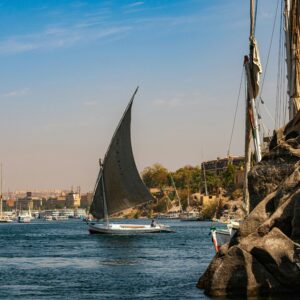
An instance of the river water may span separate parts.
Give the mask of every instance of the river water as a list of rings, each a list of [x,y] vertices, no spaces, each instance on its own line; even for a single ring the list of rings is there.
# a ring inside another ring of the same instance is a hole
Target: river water
[[[151,234],[139,236],[112,236],[90,235],[84,222],[77,220],[54,222],[41,221],[28,224],[0,224],[0,299],[7,299],[163,299],[208,299],[201,290],[196,288],[196,284],[199,277],[205,270],[214,255],[214,251],[209,234],[210,222],[194,222],[164,221],[174,229],[176,233]],[[134,220],[135,223],[151,222],[148,220]]]

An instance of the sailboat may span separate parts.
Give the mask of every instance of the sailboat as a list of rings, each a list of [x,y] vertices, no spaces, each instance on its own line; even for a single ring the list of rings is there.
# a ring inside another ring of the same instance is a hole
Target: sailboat
[[[138,86],[129,102],[129,103],[113,136],[103,161],[100,160],[100,169],[95,186],[93,200],[90,209],[90,213],[98,220],[105,220],[101,223],[91,222],[87,223],[90,234],[114,234],[121,235],[168,232],[171,232],[170,227],[153,221],[149,224],[142,225],[138,224],[119,224],[110,222],[109,217],[116,213],[153,200],[152,196],[144,184],[137,170],[132,150],[130,129],[131,121],[131,112],[134,98],[138,90]]]
[[[180,221],[198,221],[202,219],[200,214],[197,212],[191,209],[190,202],[190,189],[188,185],[187,205],[186,210],[179,214]]]
[[[250,51],[249,56],[244,56],[244,65],[247,81],[246,115],[245,138],[245,167],[244,202],[246,214],[247,216],[254,207],[250,207],[248,185],[248,176],[251,166],[251,140],[253,140],[253,147],[255,151],[255,158],[258,163],[262,157],[258,119],[258,115],[256,109],[256,100],[259,94],[259,78],[262,71],[257,43],[255,37],[255,19],[258,1],[250,0]],[[285,36],[286,63],[287,69],[287,92],[288,98],[289,120],[292,121],[300,109],[300,0],[282,0],[283,15],[285,20],[281,22],[284,28]],[[232,237],[238,228],[238,224],[230,224],[233,226],[222,232],[214,228],[211,230],[215,246],[217,251],[222,244],[229,242]]]
[[[32,218],[30,207],[30,205],[28,202],[28,211],[20,211],[19,216],[18,214],[17,222],[20,223],[30,223]]]

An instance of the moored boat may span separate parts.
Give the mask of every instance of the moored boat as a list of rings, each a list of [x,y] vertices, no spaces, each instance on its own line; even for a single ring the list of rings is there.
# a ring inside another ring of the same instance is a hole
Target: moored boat
[[[230,242],[231,239],[235,234],[239,228],[240,224],[238,222],[232,221],[231,223],[227,224],[227,229],[221,229],[217,228],[213,225],[212,225],[210,230],[211,230],[212,239],[216,252],[219,252],[221,246],[225,244]]]
[[[200,213],[193,211],[188,211],[184,212],[179,215],[180,221],[199,221],[203,219]]]
[[[29,213],[23,213],[19,214],[19,215],[17,219],[17,222],[20,223],[30,223],[31,221],[31,215],[30,217]]]

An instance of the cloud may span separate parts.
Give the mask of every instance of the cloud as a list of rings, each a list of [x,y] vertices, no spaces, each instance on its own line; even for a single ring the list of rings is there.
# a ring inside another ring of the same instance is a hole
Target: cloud
[[[126,7],[130,8],[140,6],[144,4],[144,2],[140,1],[139,2],[135,2],[127,5]]]
[[[53,26],[45,28],[43,31],[36,33],[16,36],[12,36],[4,40],[0,41],[0,54],[7,54],[28,52],[39,49],[49,50],[59,48],[69,47],[78,43],[102,39],[112,36],[120,35],[125,32],[129,31],[131,27],[125,26],[115,26],[99,28],[95,27],[89,28],[93,25],[77,27],[79,24],[68,27],[59,27]]]
[[[124,18],[116,21],[112,20],[112,13],[110,5],[102,6],[91,11],[81,14],[79,19],[69,18],[65,18],[64,23],[69,21],[73,23],[61,25],[48,25],[39,31],[32,33],[20,35],[14,35],[0,38],[0,54],[12,54],[30,52],[38,50],[49,50],[70,47],[82,43],[86,43],[97,40],[111,37],[115,39],[124,36],[124,33],[135,30],[148,30],[154,28],[159,28],[159,33],[162,29],[166,31],[175,30],[185,31],[198,30],[198,28],[203,28],[200,23],[205,21],[206,18],[211,18],[213,14],[195,13],[184,15],[169,16],[157,14],[156,13],[152,16],[141,18],[127,18],[125,13],[144,10],[144,1],[137,1],[124,6],[122,11]],[[76,6],[84,5],[85,2],[78,1],[73,3]],[[161,9],[157,6],[149,9]],[[64,13],[60,10],[54,13]]]
[[[97,21],[84,21],[79,23],[75,25],[75,27],[80,28],[94,27],[95,26],[103,23],[104,22],[99,20]]]
[[[16,90],[10,91],[6,93],[1,95],[3,97],[14,97],[23,96],[27,94],[28,94],[29,90],[30,92],[29,88],[27,88],[20,90]]]

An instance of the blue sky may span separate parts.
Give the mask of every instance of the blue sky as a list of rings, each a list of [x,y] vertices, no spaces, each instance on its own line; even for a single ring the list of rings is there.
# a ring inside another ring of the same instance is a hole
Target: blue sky
[[[226,155],[242,67],[243,55],[248,53],[249,12],[248,1],[233,0],[137,1],[29,1],[8,0],[0,2],[0,104],[0,135],[1,139],[0,156],[4,166],[4,178],[5,190],[63,188],[78,185],[85,191],[93,189],[98,169],[98,158],[104,155],[112,134],[135,87],[140,85],[133,111],[132,133],[134,153],[139,170],[158,161],[171,170],[187,164],[200,164],[202,160]],[[268,49],[276,2],[269,0],[261,1],[258,14],[257,38],[260,43],[263,63]],[[244,107],[242,98],[231,152],[237,155],[243,152],[243,133]],[[272,113],[274,109],[276,63],[271,63],[265,86],[265,97]]]

